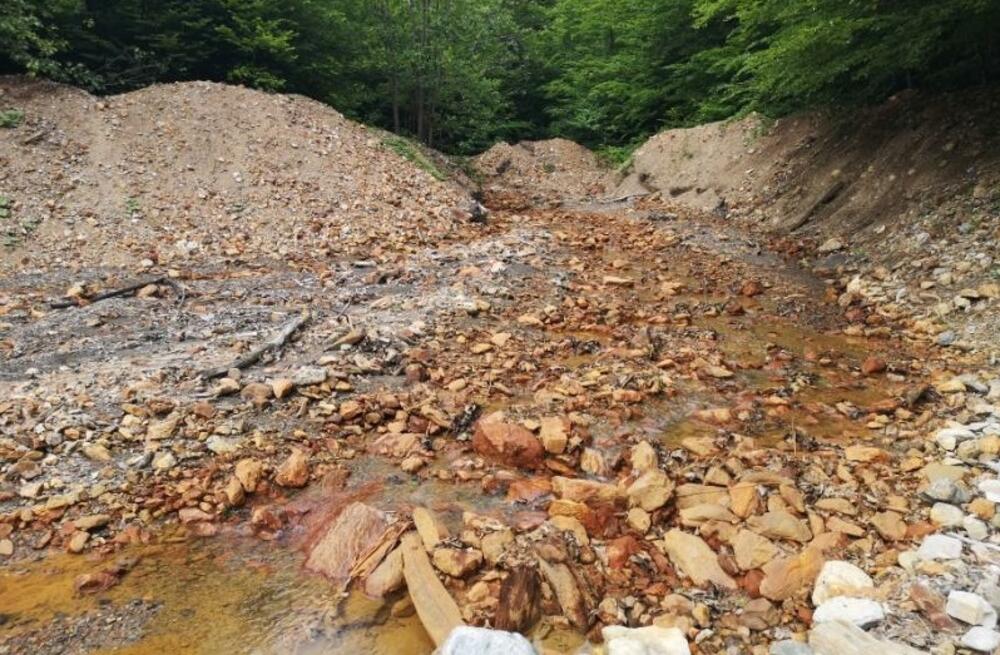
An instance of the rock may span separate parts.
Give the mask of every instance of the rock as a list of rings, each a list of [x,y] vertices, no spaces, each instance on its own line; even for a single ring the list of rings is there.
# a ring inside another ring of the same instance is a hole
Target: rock
[[[740,482],[729,488],[730,506],[733,513],[739,517],[746,518],[760,509],[760,500],[756,484],[748,482]]]
[[[105,446],[101,444],[87,444],[83,446],[82,450],[85,456],[89,459],[96,462],[107,462],[111,461],[111,454]]]
[[[987,500],[993,503],[1000,503],[1000,480],[996,479],[983,479],[977,485],[980,492],[986,496]]]
[[[741,529],[736,535],[732,543],[734,551],[734,557],[739,568],[744,571],[760,568],[776,557],[780,552],[770,540],[750,530]]]
[[[950,616],[971,625],[976,625],[991,629],[996,627],[997,621],[997,612],[984,598],[975,593],[955,590],[949,593],[945,608],[946,613]]]
[[[545,559],[538,557],[539,568],[556,597],[563,614],[576,629],[585,630],[589,627],[589,610],[585,600],[580,591],[573,573],[565,563],[548,563]]]
[[[178,510],[178,518],[182,524],[188,524],[213,521],[214,517],[210,514],[196,507],[186,507]]]
[[[964,517],[962,510],[955,506],[947,503],[938,502],[931,508],[930,515],[931,521],[941,527],[953,527],[961,525]]]
[[[295,385],[291,379],[285,378],[279,378],[271,381],[271,386],[274,397],[278,399],[282,399],[289,395],[294,390]]]
[[[954,451],[958,443],[975,438],[975,433],[964,427],[952,427],[950,428],[944,428],[937,431],[934,438],[938,446],[947,451]]]
[[[109,514],[94,514],[93,515],[83,516],[74,520],[74,525],[77,530],[88,531],[100,528],[105,526],[112,520]]]
[[[67,543],[67,549],[69,553],[80,554],[84,549],[89,539],[89,533],[82,531],[75,531],[70,537]]]
[[[947,477],[943,477],[933,480],[922,492],[923,496],[935,501],[950,503],[957,503],[964,502],[964,496],[966,495],[955,481]]]
[[[491,566],[495,566],[505,551],[508,544],[514,542],[514,536],[512,531],[508,529],[487,533],[482,537],[480,546],[486,560]]]
[[[864,598],[855,598],[844,596],[836,596],[825,601],[817,607],[813,614],[813,624],[819,624],[832,621],[846,621],[863,628],[879,622],[885,618],[885,613],[881,604],[872,600]]]
[[[810,547],[795,555],[776,558],[763,567],[764,576],[759,587],[760,594],[766,598],[776,601],[782,601],[795,595],[802,589],[811,586],[822,568],[824,561],[821,551],[817,548]]]
[[[918,558],[922,560],[947,560],[960,558],[962,554],[962,542],[955,538],[937,534],[934,534],[926,536],[917,551]]]
[[[14,546],[13,542],[9,539],[3,538],[5,539],[0,539],[0,557],[10,557],[14,552]]]
[[[240,385],[238,381],[230,377],[224,377],[219,380],[217,384],[213,389],[213,395],[218,397],[230,395],[240,392]]]
[[[928,585],[919,582],[911,585],[909,596],[926,619],[938,630],[951,630],[956,628],[957,624],[944,612],[945,598]]]
[[[828,254],[840,250],[844,248],[844,243],[839,238],[833,237],[823,242],[817,249],[817,252],[821,254]]]
[[[813,655],[813,650],[807,644],[789,639],[772,643],[768,651],[769,655]]]
[[[922,652],[905,645],[877,639],[852,623],[832,621],[818,624],[809,633],[809,643],[816,655],[870,655],[874,653],[881,655],[927,655]]]
[[[327,370],[323,367],[319,366],[303,367],[297,370],[292,377],[291,381],[294,386],[299,387],[315,385],[321,384],[327,380],[328,376]]]
[[[574,478],[567,478],[555,475],[552,479],[552,490],[559,498],[582,503],[612,503],[624,495],[621,489],[616,485],[589,480]]]
[[[703,585],[710,582],[724,589],[734,590],[738,587],[735,582],[721,567],[718,562],[718,556],[700,537],[686,533],[680,530],[674,529],[666,533],[663,539],[659,544],[675,566],[697,585]]]
[[[992,653],[1000,647],[1000,632],[981,626],[975,626],[963,635],[960,642],[963,647],[982,652]]]
[[[666,504],[673,494],[674,490],[674,484],[661,469],[650,469],[641,475],[627,490],[630,505],[639,507],[648,512],[652,512]]]
[[[262,383],[250,383],[243,387],[240,393],[241,399],[251,402],[255,407],[259,409],[266,405],[272,397],[272,389],[270,385]]]
[[[885,511],[873,515],[871,519],[871,523],[882,537],[888,541],[898,541],[905,538],[907,533],[907,526],[899,513],[891,511]]]
[[[489,460],[508,466],[515,467],[534,468],[540,465],[545,452],[543,446],[535,436],[524,427],[514,423],[506,423],[504,412],[495,413],[476,421],[472,441],[473,446],[478,453]]]
[[[831,560],[824,564],[815,582],[815,586],[812,595],[812,601],[814,605],[818,606],[837,596],[848,596],[865,595],[874,589],[874,582],[865,572],[856,566],[845,561]]]
[[[482,564],[483,558],[482,552],[470,548],[462,549],[447,547],[439,547],[433,550],[433,563],[436,568],[450,576],[457,578],[462,578],[478,568]]]
[[[298,449],[294,449],[288,457],[281,465],[278,469],[275,476],[275,482],[282,487],[295,488],[301,488],[305,486],[309,479],[309,475],[308,458],[304,452]]]
[[[658,467],[658,457],[654,448],[646,441],[642,441],[634,446],[631,450],[630,459],[633,470],[640,473],[653,469]]]
[[[439,655],[536,655],[536,651],[528,641],[520,634],[482,628],[466,626],[456,627],[449,635],[447,639],[438,651]]]
[[[936,343],[941,346],[946,347],[954,344],[957,339],[957,335],[954,331],[950,330],[945,331],[940,333],[936,338]]]
[[[226,497],[227,504],[231,507],[239,507],[245,502],[246,496],[246,492],[242,484],[236,476],[229,477],[229,479],[223,491]]]
[[[533,627],[541,615],[541,604],[542,600],[540,575],[534,568],[527,566],[519,566],[513,570],[504,578],[498,595],[499,599],[492,626],[500,630],[526,632]]]
[[[361,559],[371,559],[370,555],[381,548],[388,550],[394,543],[399,534],[398,526],[389,514],[359,502],[349,505],[334,519],[320,538],[310,550],[305,565],[308,570],[324,575],[339,585],[348,583]],[[375,559],[373,567],[380,561]]]
[[[172,436],[176,429],[180,418],[175,416],[159,422],[151,422],[147,428],[146,437],[149,440],[163,440]]]
[[[235,468],[235,476],[239,481],[243,488],[247,493],[253,493],[256,489],[263,475],[263,464],[257,460],[248,458],[239,461]]]
[[[361,416],[364,412],[364,408],[361,403],[355,400],[347,400],[342,403],[338,409],[338,413],[341,418],[346,421],[351,421]]]
[[[690,655],[690,649],[683,633],[677,628],[665,628],[654,626],[635,628],[614,625],[604,627],[602,631],[607,655]]]
[[[236,440],[214,435],[206,440],[205,445],[209,450],[218,455],[225,455],[234,453],[240,449],[240,443]]]
[[[749,528],[766,537],[777,539],[784,539],[801,542],[806,542],[813,538],[807,523],[784,511],[770,511],[760,516],[753,516],[748,519],[747,524]]]
[[[869,356],[861,363],[861,371],[864,375],[869,376],[884,372],[887,368],[887,365],[885,361],[875,356]]]
[[[169,451],[165,451],[155,456],[152,462],[152,467],[157,471],[165,472],[173,468],[177,462],[176,458],[173,453]]]
[[[560,454],[565,451],[568,441],[568,437],[569,425],[567,420],[561,417],[543,417],[540,422],[539,438],[546,452],[554,454]]]
[[[981,541],[985,540],[989,537],[990,531],[986,523],[972,516],[965,516],[962,521],[962,526],[970,538]]]
[[[415,528],[420,536],[425,548],[430,552],[440,543],[442,537],[446,538],[449,535],[439,526],[439,522],[435,516],[430,511],[423,507],[415,507],[412,512],[412,516]]]
[[[651,526],[651,518],[648,512],[639,507],[634,507],[629,510],[626,519],[627,524],[639,533],[645,534]]]
[[[400,589],[404,584],[402,549],[398,547],[389,553],[367,578],[364,583],[364,591],[366,595],[372,598],[382,599]]]

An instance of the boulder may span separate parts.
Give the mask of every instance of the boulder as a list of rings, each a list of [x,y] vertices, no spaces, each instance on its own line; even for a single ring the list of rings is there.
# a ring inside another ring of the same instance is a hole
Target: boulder
[[[542,443],[528,430],[519,424],[506,422],[504,412],[496,412],[477,421],[475,425],[472,441],[474,449],[485,458],[500,464],[513,467],[534,468],[540,465],[545,453]]]

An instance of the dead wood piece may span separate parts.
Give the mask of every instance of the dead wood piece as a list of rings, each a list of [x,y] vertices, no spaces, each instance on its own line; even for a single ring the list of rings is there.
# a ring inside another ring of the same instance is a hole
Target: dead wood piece
[[[535,569],[528,567],[519,567],[512,571],[503,581],[499,595],[499,601],[494,620],[494,627],[498,629],[513,632],[526,632],[537,622],[541,613],[540,605],[541,587],[538,573]]]
[[[539,566],[562,609],[564,615],[578,629],[585,630],[589,628],[588,613],[583,596],[569,567],[562,563],[550,564],[540,557],[538,559]]]
[[[183,304],[186,296],[183,287],[165,275],[160,277],[144,280],[119,288],[98,293],[92,297],[79,300],[75,298],[67,298],[50,301],[49,306],[53,309],[62,309],[79,306],[83,303],[91,304],[108,299],[133,294],[147,286],[163,284],[171,287],[179,297],[178,305]]]
[[[790,232],[797,230],[810,221],[820,208],[832,202],[837,198],[847,185],[844,180],[838,180],[821,195],[819,199],[789,225],[787,229]]]
[[[276,335],[240,358],[225,366],[202,371],[200,375],[207,379],[211,379],[224,376],[230,369],[244,369],[258,362],[265,353],[281,348],[291,337],[291,336],[309,320],[308,311],[286,323]]]
[[[418,615],[425,629],[437,646],[441,646],[454,628],[464,625],[459,608],[444,586],[435,574],[420,537],[414,530],[403,536],[401,546],[403,553],[403,570],[409,594]]]
[[[324,535],[312,548],[306,562],[306,569],[322,574],[335,583],[346,588],[354,578],[368,576],[380,562],[382,558],[395,544],[406,524],[400,525],[388,514],[365,504],[356,502],[345,508],[329,527]]]

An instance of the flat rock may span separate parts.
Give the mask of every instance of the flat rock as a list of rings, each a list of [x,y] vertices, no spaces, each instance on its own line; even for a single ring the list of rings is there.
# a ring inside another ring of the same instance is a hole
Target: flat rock
[[[918,558],[922,560],[947,560],[960,558],[962,554],[962,542],[955,538],[937,534],[933,534],[925,537],[921,545],[917,551]]]
[[[905,645],[894,642],[877,639],[852,623],[840,621],[832,621],[816,625],[809,633],[809,644],[817,655],[871,655],[875,652],[879,655],[926,655],[925,651],[920,651]]]
[[[717,555],[704,540],[697,536],[689,534],[680,530],[675,529],[669,531],[664,537],[661,543],[665,552],[676,567],[686,575],[697,585],[711,583],[725,589],[736,589],[736,583],[719,565]]]
[[[858,567],[845,561],[831,560],[824,564],[816,580],[812,596],[812,601],[814,605],[818,606],[837,596],[846,596],[864,595],[874,589],[874,582],[865,572]]]
[[[769,655],[813,655],[814,653],[811,647],[804,643],[789,639],[772,643],[768,651]]]
[[[466,626],[456,627],[449,635],[447,639],[438,651],[439,655],[536,655],[536,652],[529,641],[520,634],[482,628]]]
[[[636,628],[628,628],[623,626],[615,625],[604,627],[602,631],[607,655],[690,655],[690,649],[686,639],[680,629],[651,626]]]
[[[347,583],[353,576],[353,571],[362,559],[391,538],[395,541],[394,522],[390,515],[377,509],[362,503],[355,502],[347,506],[329,526],[310,551],[306,563],[306,568],[311,571],[322,574],[338,584]]]
[[[628,494],[630,505],[639,507],[648,512],[658,509],[667,503],[673,495],[674,489],[674,484],[661,469],[650,469],[641,475],[628,489]]]
[[[987,600],[976,593],[954,590],[949,593],[945,607],[946,613],[950,616],[970,625],[976,625],[991,629],[997,626],[997,613]]]
[[[741,529],[736,535],[732,542],[736,563],[741,570],[746,571],[762,567],[776,557],[780,551],[770,540],[750,530]]]
[[[798,519],[786,511],[770,511],[760,516],[753,516],[748,519],[747,524],[750,529],[766,537],[776,539],[783,539],[801,542],[808,542],[812,537],[812,533],[805,521]]]
[[[965,633],[962,637],[960,642],[962,646],[981,652],[992,653],[1000,647],[1000,632],[981,626],[975,626]]]
[[[862,628],[870,626],[882,621],[885,617],[884,609],[880,603],[866,598],[854,598],[846,596],[837,596],[825,601],[817,607],[813,614],[813,624],[819,624],[834,621],[846,621]]]
[[[800,554],[776,558],[763,567],[764,577],[761,582],[759,589],[762,596],[775,601],[782,601],[796,595],[799,591],[812,585],[823,565],[824,559],[821,551],[817,548],[806,548]]]
[[[295,449],[281,465],[278,470],[275,476],[275,482],[281,486],[291,488],[300,488],[305,486],[309,479],[309,474],[308,459],[305,453],[299,449]]]

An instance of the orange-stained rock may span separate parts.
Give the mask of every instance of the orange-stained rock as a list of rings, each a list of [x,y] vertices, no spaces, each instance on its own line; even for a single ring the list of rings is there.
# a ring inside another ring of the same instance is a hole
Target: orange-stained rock
[[[535,468],[539,466],[545,454],[542,444],[531,432],[519,424],[506,422],[503,412],[497,412],[476,422],[472,442],[474,448],[480,455],[494,462],[513,467]]]

